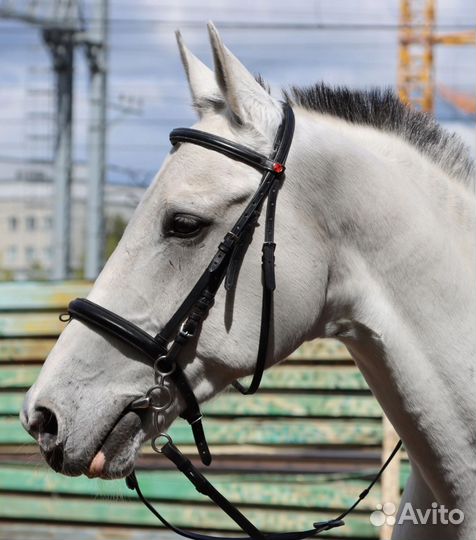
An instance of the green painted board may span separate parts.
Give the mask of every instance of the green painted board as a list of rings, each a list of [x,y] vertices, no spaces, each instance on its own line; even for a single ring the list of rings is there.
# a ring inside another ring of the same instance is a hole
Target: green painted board
[[[214,486],[233,502],[238,504],[303,508],[340,509],[351,505],[360,492],[367,487],[368,481],[360,479],[352,479],[350,475],[287,475],[265,474],[215,474],[207,472],[207,476]],[[118,498],[130,497],[130,493],[123,480],[108,481],[98,480],[90,480],[84,476],[69,478],[47,469],[41,469],[37,467],[7,466],[0,464],[0,490],[16,492],[54,493],[72,495],[83,495]],[[145,497],[155,500],[167,500],[179,502],[207,501],[178,471],[148,471],[137,474]],[[380,500],[380,487],[376,488],[362,504],[361,509],[373,509]]]
[[[0,341],[0,361],[15,361],[44,360],[55,343],[60,331],[64,328],[64,323],[58,320],[58,312],[46,312],[30,313],[0,313],[0,328],[3,328]],[[325,361],[332,360],[348,360],[348,353],[342,350],[343,346],[336,341],[330,340],[316,340],[312,342],[306,342],[290,356],[289,360]],[[14,335],[20,337],[4,337],[4,336]],[[42,337],[46,335],[51,337]]]
[[[56,335],[54,337],[44,338],[31,338],[27,337],[9,338],[0,339],[0,362],[13,361],[41,361],[45,359],[55,343],[57,338]],[[289,360],[323,361],[336,360],[348,360],[348,354],[342,345],[336,341],[325,339],[305,343],[294,352],[289,358]]]
[[[262,389],[292,389],[311,390],[315,389],[336,390],[368,390],[368,386],[360,372],[353,366],[304,366],[288,364],[284,364],[270,369],[265,374],[261,386]]]
[[[316,339],[316,340],[305,342],[294,352],[290,355],[290,359],[303,360],[313,360],[318,358],[322,360],[351,360],[350,354],[345,346],[339,341],[332,339]]]
[[[380,419],[373,420],[309,419],[260,419],[246,418],[228,419],[206,418],[205,427],[209,443],[217,445],[242,444],[269,445],[343,445],[347,444],[360,445],[380,445],[382,440],[382,428]],[[22,428],[17,418],[13,417],[0,417],[0,444],[34,444],[33,440]],[[191,431],[187,423],[178,419],[169,431],[177,444],[192,444],[193,440]]]
[[[381,418],[382,410],[373,396],[352,396],[327,394],[323,395],[309,394],[270,394],[262,393],[246,399],[234,393],[226,393],[203,405],[202,410],[207,416],[251,416],[316,417],[366,417]],[[17,414],[23,401],[25,390],[0,393],[0,415]]]
[[[59,318],[61,311],[56,312],[28,312],[0,313],[0,337],[36,337],[34,336],[49,337],[58,336],[65,326],[66,323],[60,321]]]
[[[24,390],[19,392],[0,392],[0,415],[14,415],[18,414],[22,405],[25,394]]]
[[[2,520],[0,526],[0,540],[119,540],[178,540],[177,535],[171,531],[162,530],[158,531],[147,527],[143,528],[107,525],[90,525],[85,523],[78,525],[72,525],[65,523],[57,523],[53,524],[36,522],[15,522]]]
[[[91,288],[91,283],[84,281],[33,282],[4,282],[0,283],[0,311],[9,310],[30,310],[64,308],[68,305],[69,301],[77,297],[86,297]]]
[[[52,338],[38,338],[34,339],[26,338],[12,338],[0,339],[0,363],[5,362],[11,362],[15,361],[20,362],[43,361],[51,350],[57,339],[56,336]]]
[[[30,387],[35,381],[41,369],[41,366],[0,366],[0,388],[18,388],[25,389]]]
[[[276,366],[265,372],[261,386],[262,389],[318,390],[368,390],[368,387],[360,372],[354,366],[304,366],[288,364]],[[20,367],[8,365],[0,366],[0,388],[15,387],[13,388],[30,387],[35,381],[39,371],[39,366],[24,366]]]
[[[139,502],[134,501],[74,498],[64,498],[56,496],[11,495],[0,495],[0,519],[10,519],[88,522],[126,525],[159,526],[155,517]],[[219,509],[207,505],[160,503],[160,510],[175,526],[230,531],[237,530],[237,526]],[[319,511],[275,509],[264,509],[252,508],[242,509],[246,515],[256,526],[266,531],[284,531],[294,529],[306,529],[311,527],[313,522],[335,517],[333,513]],[[346,527],[341,529],[338,534],[346,536],[373,537],[377,530],[370,524],[368,512],[361,514],[355,514],[346,519]]]
[[[297,474],[253,473],[226,474],[213,472],[213,468],[206,472],[208,479],[231,501],[238,504],[303,508],[338,509],[350,506],[358,495],[368,486],[369,481],[361,478],[366,474],[373,475],[378,471],[371,469],[362,469],[354,474],[345,473],[323,474]],[[55,493],[67,495],[99,496],[117,499],[131,496],[123,480],[106,481],[95,479],[91,480],[83,476],[71,478],[58,474],[47,468],[29,465],[5,465],[0,463],[0,491],[46,493]],[[151,500],[189,501],[204,501],[203,496],[175,470],[163,470],[161,471],[137,471],[138,477],[144,495]],[[378,484],[361,503],[359,509],[374,509],[376,504],[381,502],[380,485]],[[408,464],[403,464],[400,482],[402,489],[408,477]]]
[[[274,416],[307,417],[365,417],[382,418],[382,411],[378,403],[372,395],[355,396],[326,394],[318,394],[314,393],[298,394],[262,393],[246,399],[240,394],[234,393],[223,394],[216,399],[204,405],[204,412],[211,415],[248,416]]]

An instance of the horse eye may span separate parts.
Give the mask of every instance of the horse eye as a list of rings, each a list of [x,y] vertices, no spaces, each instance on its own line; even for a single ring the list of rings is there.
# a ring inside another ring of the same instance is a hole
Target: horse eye
[[[196,236],[201,231],[205,224],[202,220],[195,216],[187,214],[177,214],[179,213],[173,215],[168,228],[168,234],[170,235],[184,238]]]

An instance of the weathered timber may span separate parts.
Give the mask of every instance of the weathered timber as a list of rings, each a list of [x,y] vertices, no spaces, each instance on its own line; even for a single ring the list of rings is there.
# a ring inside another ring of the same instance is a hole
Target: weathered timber
[[[23,540],[27,539],[42,540],[177,540],[177,536],[175,533],[166,531],[162,529],[158,530],[153,528],[136,528],[121,526],[87,526],[83,524],[75,526],[55,523],[54,525],[36,522],[24,523],[2,520],[0,527],[0,540]]]
[[[377,418],[382,416],[382,411],[374,397],[370,395],[362,396],[326,394],[322,395],[315,392],[302,394],[265,393],[259,394],[248,400],[236,393],[223,395],[216,399],[204,405],[203,410],[207,415],[220,416],[274,416],[307,417],[370,417]],[[0,397],[0,411],[1,409],[1,395]]]
[[[305,366],[285,364],[273,368],[264,373],[260,389],[270,389],[274,388],[295,390],[299,389],[306,390],[320,389],[335,390],[368,390],[368,387],[361,373],[353,366]]]
[[[315,445],[341,445],[345,444],[374,446],[382,443],[382,428],[380,419],[372,420],[361,420],[357,422],[353,420],[319,419],[258,419],[248,418],[226,419],[208,418],[205,427],[210,445],[230,444]],[[33,440],[22,428],[17,418],[13,417],[0,417],[0,444],[34,444]],[[169,431],[177,444],[193,444],[191,429],[185,422],[177,420]]]
[[[228,498],[237,504],[271,506],[284,506],[300,508],[331,509],[337,510],[351,505],[357,496],[368,484],[367,477],[376,473],[377,467],[371,469],[367,468],[351,473],[319,474],[297,474],[253,473],[228,474],[218,473],[199,466],[206,473],[210,481]],[[131,494],[123,480],[106,481],[102,480],[90,480],[84,476],[69,478],[57,474],[43,466],[0,464],[0,491],[18,492],[55,493],[66,495],[86,495],[109,498],[130,498]],[[152,500],[189,501],[204,501],[203,496],[175,470],[163,470],[161,471],[138,471],[138,476],[143,494]],[[378,484],[375,489],[361,504],[360,509],[374,509],[376,504],[382,501]],[[406,469],[401,476],[401,486],[406,479],[407,473]]]
[[[274,394],[259,394],[250,399],[245,399],[241,396],[229,393],[220,396],[210,402],[203,405],[201,410],[208,416],[251,416],[314,417],[345,417],[378,418],[382,416],[382,410],[373,396],[352,396],[327,394],[321,395],[313,393],[282,395],[278,393]],[[0,415],[17,414],[20,410],[24,397],[24,389],[17,391],[0,392]],[[11,376],[10,381],[17,379],[21,375]]]
[[[20,368],[16,366],[0,366],[0,389],[13,388],[25,389],[31,386],[36,379],[41,368],[40,366],[24,366]]]
[[[33,337],[37,336],[44,337],[57,337],[64,327],[66,323],[59,320],[60,311],[56,312],[28,312],[0,313],[0,338],[5,337]]]
[[[7,311],[59,309],[64,309],[73,298],[87,296],[91,288],[91,283],[83,281],[36,282],[32,281],[30,282],[6,282],[0,283],[0,311]]]
[[[351,505],[356,497],[369,483],[364,480],[351,478],[358,475],[299,475],[279,476],[275,474],[253,474],[227,475],[210,473],[209,480],[228,498],[236,504],[267,506],[283,506],[299,508],[330,509],[339,509]],[[2,491],[20,492],[53,493],[68,495],[84,495],[117,499],[132,497],[131,493],[121,480],[110,481],[90,480],[85,477],[69,478],[54,473],[43,468],[0,465],[0,485]],[[156,472],[138,473],[142,492],[152,500],[168,500],[178,502],[193,502],[208,501],[176,471],[166,471]],[[373,509],[380,500],[380,492],[378,488],[363,504],[362,508]]]
[[[290,359],[303,360],[314,360],[318,358],[322,360],[352,360],[350,354],[344,345],[339,341],[332,339],[316,339],[318,340],[309,341],[304,343],[290,355]]]
[[[113,523],[123,525],[153,526],[158,524],[156,518],[139,502],[119,500],[114,501],[97,499],[93,500],[73,497],[52,497],[28,495],[2,494],[0,498],[0,519],[44,520],[64,522],[76,522]],[[160,504],[160,509],[169,520],[178,526],[214,530],[235,531],[237,527],[229,518],[218,509],[207,505],[176,504],[167,502]],[[259,528],[268,531],[284,531],[296,528],[308,529],[314,521],[335,517],[332,512],[300,510],[246,508],[245,513]],[[339,535],[373,538],[376,530],[370,523],[367,514],[353,514],[346,522],[345,530],[339,531]]]
[[[14,338],[0,336],[0,362],[10,362],[17,361],[21,362],[34,361],[43,361],[46,357],[55,343],[57,338],[56,334],[52,337],[42,337],[41,333],[40,337],[34,338],[25,337],[24,335]],[[349,362],[348,354],[340,343],[333,340],[326,339],[303,343],[287,360],[291,362],[304,360],[308,362],[319,363],[332,361],[341,362]],[[57,319],[58,311],[54,312],[45,312],[44,316],[53,319]],[[52,320],[50,325],[56,326],[57,320]],[[4,312],[0,317],[7,317]]]
[[[340,447],[332,447],[332,451],[325,447],[279,447],[247,446],[241,455],[241,447],[234,447],[234,454],[230,455],[231,446],[213,446],[213,468],[206,472],[240,475],[241,474],[276,474],[291,477],[295,475],[306,475],[341,474],[343,478],[348,474],[352,475],[359,471],[365,474],[369,471],[375,471],[381,466],[374,448],[354,451]],[[35,467],[44,466],[44,460],[35,446],[17,447],[0,446],[0,463],[6,466],[28,464]],[[170,463],[157,458],[157,454],[148,452],[150,446],[146,445],[136,461],[136,469],[143,471],[153,472],[168,470],[174,470]],[[181,449],[200,469],[202,464],[195,449],[185,444]],[[410,465],[408,461],[403,461],[401,468],[401,478],[408,478]],[[269,452],[270,447],[275,453]]]
[[[51,350],[57,338],[56,336],[52,338],[38,338],[34,339],[26,338],[8,338],[0,339],[0,364],[3,362],[43,362]]]
[[[381,484],[382,501],[386,503],[393,503],[397,509],[400,502],[400,494],[402,487],[400,482],[401,470],[401,451],[399,451],[382,475]],[[382,459],[382,463],[384,463],[399,441],[399,437],[389,419],[384,415],[382,420],[383,424],[383,436]],[[390,523],[385,522],[380,529],[379,534],[380,540],[391,540],[393,532],[394,525]]]
[[[368,387],[360,372],[354,366],[305,366],[284,364],[273,368],[264,374],[260,390],[278,389],[285,390],[331,390],[354,391],[368,391]],[[14,388],[29,387],[36,380],[40,367],[36,365],[24,366],[20,369],[13,365],[0,365],[0,388]],[[230,397],[239,394],[229,393]]]

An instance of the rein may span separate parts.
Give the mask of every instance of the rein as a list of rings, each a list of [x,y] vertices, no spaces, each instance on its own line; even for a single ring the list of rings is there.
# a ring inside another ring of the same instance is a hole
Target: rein
[[[211,261],[188,295],[159,333],[154,337],[126,319],[87,299],[77,298],[69,304],[67,317],[78,319],[92,328],[113,336],[136,349],[153,362],[154,382],[145,395],[136,399],[130,404],[129,410],[151,409],[153,423],[156,433],[151,442],[153,450],[164,455],[183,473],[199,492],[207,496],[233,520],[247,536],[238,540],[300,540],[345,524],[343,520],[360,502],[378,480],[401,446],[400,441],[368,487],[351,507],[334,519],[313,524],[313,529],[286,533],[262,533],[231,503],[221,494],[174,444],[170,436],[162,431],[163,412],[170,407],[173,401],[169,380],[181,394],[186,406],[180,416],[190,424],[201,462],[208,467],[212,460],[202,423],[202,416],[198,402],[178,360],[182,350],[197,331],[213,304],[215,296],[223,282],[227,290],[234,289],[241,262],[266,200],[264,240],[262,247],[262,305],[259,343],[254,373],[248,389],[237,380],[232,385],[245,396],[258,391],[268,354],[275,283],[274,229],[277,198],[284,177],[285,163],[293,139],[294,127],[294,116],[291,106],[283,103],[283,119],[276,135],[272,152],[269,158],[246,147],[218,136],[194,129],[182,128],[174,129],[170,135],[171,144],[191,143],[220,153],[253,167],[262,172],[260,184],[243,212],[229,232],[224,237]],[[128,487],[136,491],[141,501],[164,525],[178,534],[193,540],[225,539],[182,530],[169,523],[144,497],[134,472],[125,479]]]

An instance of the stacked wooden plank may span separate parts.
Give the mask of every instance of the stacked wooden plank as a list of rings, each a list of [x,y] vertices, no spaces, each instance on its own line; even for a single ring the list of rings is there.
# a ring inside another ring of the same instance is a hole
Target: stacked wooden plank
[[[379,465],[382,440],[382,412],[344,348],[337,342],[324,340],[304,344],[289,360],[266,373],[260,393],[252,397],[244,397],[231,390],[204,406],[205,426],[215,459],[209,478],[232,501],[239,504],[248,517],[265,530],[287,530],[310,527],[313,522],[333,517],[355,500]],[[137,528],[159,525],[121,481],[103,481],[64,477],[49,470],[42,463],[34,442],[19,424],[18,414],[25,391],[34,381],[47,354],[64,325],[58,318],[70,299],[88,294],[89,284],[82,282],[0,284],[0,522],[0,538],[28,537],[32,539],[68,537],[74,538],[103,537],[140,538],[141,534]],[[237,529],[222,513],[211,505],[163,460],[146,448],[138,462],[138,475],[144,492],[174,524],[184,527],[231,532]],[[346,527],[332,532],[335,537],[376,538],[379,532],[369,523],[369,514],[381,500],[378,486],[354,515],[348,518]],[[190,429],[180,420],[169,430],[176,443],[196,460]],[[408,473],[404,467],[402,481]]]

